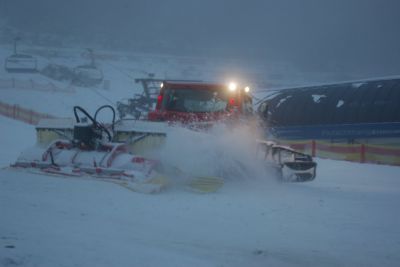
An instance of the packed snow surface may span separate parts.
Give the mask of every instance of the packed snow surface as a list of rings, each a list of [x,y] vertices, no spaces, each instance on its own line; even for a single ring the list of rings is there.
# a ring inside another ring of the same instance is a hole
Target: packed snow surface
[[[313,95],[315,94],[311,95],[311,98],[312,96],[314,102],[316,103],[320,103],[322,98],[326,98],[326,95]]]
[[[250,266],[398,266],[400,261],[400,214],[397,207],[400,202],[400,168],[396,167],[353,163],[328,160],[318,160],[317,177],[315,181],[304,183],[278,183],[267,173],[263,173],[259,163],[251,160],[253,137],[241,132],[214,132],[212,138],[178,129],[157,155],[160,159],[185,171],[205,175],[230,174],[224,185],[218,192],[210,194],[197,194],[179,185],[172,185],[161,193],[152,195],[136,193],[118,185],[96,180],[48,176],[9,168],[21,151],[35,143],[35,132],[32,126],[0,117],[0,266]],[[1,101],[61,117],[72,117],[72,106],[81,105],[92,114],[100,105],[114,103],[122,98],[131,97],[142,90],[134,82],[134,78],[146,77],[150,71],[160,78],[200,78],[205,80],[225,77],[219,68],[213,68],[214,62],[200,63],[193,59],[176,59],[168,57],[139,55],[129,57],[118,55],[120,60],[98,60],[110,85],[93,88],[69,87],[68,83],[57,82],[39,74],[9,74],[0,68],[0,89]],[[50,58],[50,62],[72,67],[84,63],[77,50],[57,51],[58,57]],[[0,59],[4,60],[9,53],[0,47]],[[249,173],[237,173],[246,168]],[[15,82],[15,86],[9,87],[9,82]]]
[[[342,100],[338,100],[336,107],[339,108],[344,105],[344,101]]]
[[[397,208],[400,198],[400,169],[396,167],[362,164],[328,160],[319,160],[317,180],[307,183],[278,183],[267,176],[228,180],[220,191],[210,194],[197,194],[182,187],[171,187],[163,192],[152,195],[136,193],[115,184],[85,179],[52,177],[7,168],[0,170],[0,266],[397,266],[400,259],[400,215]],[[25,148],[25,143],[34,139],[33,127],[1,118],[2,132],[2,165],[8,165],[17,152]]]
[[[1,133],[0,142],[2,148],[0,150],[0,168],[12,164],[15,160],[21,151],[26,148],[32,146],[36,141],[35,130],[34,126],[18,121],[10,119],[0,115],[0,129]]]

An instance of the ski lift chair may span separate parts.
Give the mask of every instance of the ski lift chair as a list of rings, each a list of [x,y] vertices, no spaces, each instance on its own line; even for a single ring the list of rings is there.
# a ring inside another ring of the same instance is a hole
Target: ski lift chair
[[[75,85],[82,86],[93,86],[101,83],[103,79],[103,74],[101,70],[96,67],[92,65],[82,65],[75,67],[73,71],[75,76],[73,82]]]
[[[5,70],[8,72],[33,72],[31,73],[37,72],[37,59],[30,55],[20,54],[14,54],[6,58],[5,63]]]

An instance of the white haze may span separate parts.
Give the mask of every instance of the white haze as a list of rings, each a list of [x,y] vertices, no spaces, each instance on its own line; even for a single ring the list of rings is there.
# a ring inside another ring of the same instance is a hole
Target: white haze
[[[207,133],[200,131],[194,132],[191,130],[181,127],[172,127],[169,131],[164,145],[156,156],[165,164],[172,166],[179,166],[179,169],[186,173],[201,176],[217,176],[228,180],[237,179],[265,179],[267,175],[265,170],[266,166],[265,161],[256,157],[257,151],[257,144],[255,141],[258,136],[257,131],[248,126],[231,126],[223,124],[217,124]],[[275,177],[270,172],[271,178]]]
[[[399,214],[400,192],[399,167],[345,162],[329,160],[318,160],[318,174],[315,181],[308,183],[263,184],[258,180],[254,183],[249,176],[246,181],[240,182],[228,180],[218,192],[211,194],[197,194],[178,187],[151,195],[136,193],[114,184],[97,180],[55,177],[8,169],[0,169],[0,266],[49,267],[96,266],[161,266],[165,267],[186,266],[250,266],[254,267],[275,266],[281,267],[330,266],[398,266],[400,261],[400,245]],[[1,136],[0,141],[4,163],[15,161],[15,153],[24,149],[34,141],[34,130],[21,123],[0,117]],[[227,134],[222,140],[226,145],[219,148],[234,149],[240,152],[240,157],[251,153],[249,139],[241,139],[241,132],[222,131]],[[186,153],[187,143],[207,154],[201,143],[192,144],[184,129],[176,129],[182,134],[180,139],[168,139],[175,142],[174,158],[181,151]],[[204,137],[196,136],[193,141],[204,141]],[[216,141],[213,137],[208,137],[210,142]],[[176,160],[191,161],[181,157]]]
[[[340,0],[330,1],[308,0],[254,0],[250,2],[235,0],[226,1],[216,0],[191,1],[179,0],[160,1],[154,0],[34,0],[2,0],[0,4],[0,20],[4,18],[10,27],[15,27],[15,33],[28,33],[21,37],[24,42],[59,46],[65,42],[86,47],[90,44],[102,49],[123,50],[193,56],[203,56],[211,58],[238,59],[245,65],[259,61],[267,64],[273,62],[289,62],[305,72],[334,72],[341,79],[397,75],[400,65],[400,37],[398,33],[400,1],[394,0]],[[13,35],[3,37],[4,42],[11,44]]]

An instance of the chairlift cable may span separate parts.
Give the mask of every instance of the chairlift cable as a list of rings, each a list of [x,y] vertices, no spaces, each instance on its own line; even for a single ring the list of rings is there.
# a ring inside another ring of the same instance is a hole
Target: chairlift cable
[[[114,102],[110,99],[99,92],[94,88],[90,87],[90,91],[91,90],[98,95],[104,99],[109,103],[112,105],[116,105],[116,102]]]
[[[105,63],[112,67],[121,73],[130,78],[134,80],[135,79],[137,78],[134,77],[125,70],[122,69],[113,64],[108,62],[103,62]],[[144,70],[138,69],[133,69],[135,70],[143,73],[147,75],[150,73]]]

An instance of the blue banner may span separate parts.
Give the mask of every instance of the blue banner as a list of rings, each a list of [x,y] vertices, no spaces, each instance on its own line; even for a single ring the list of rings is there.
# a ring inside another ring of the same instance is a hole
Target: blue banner
[[[395,122],[393,123],[372,123],[350,124],[321,125],[303,126],[271,127],[267,133],[281,139],[288,139],[292,140],[297,139],[345,139],[368,138],[393,138],[400,137],[400,123]]]

